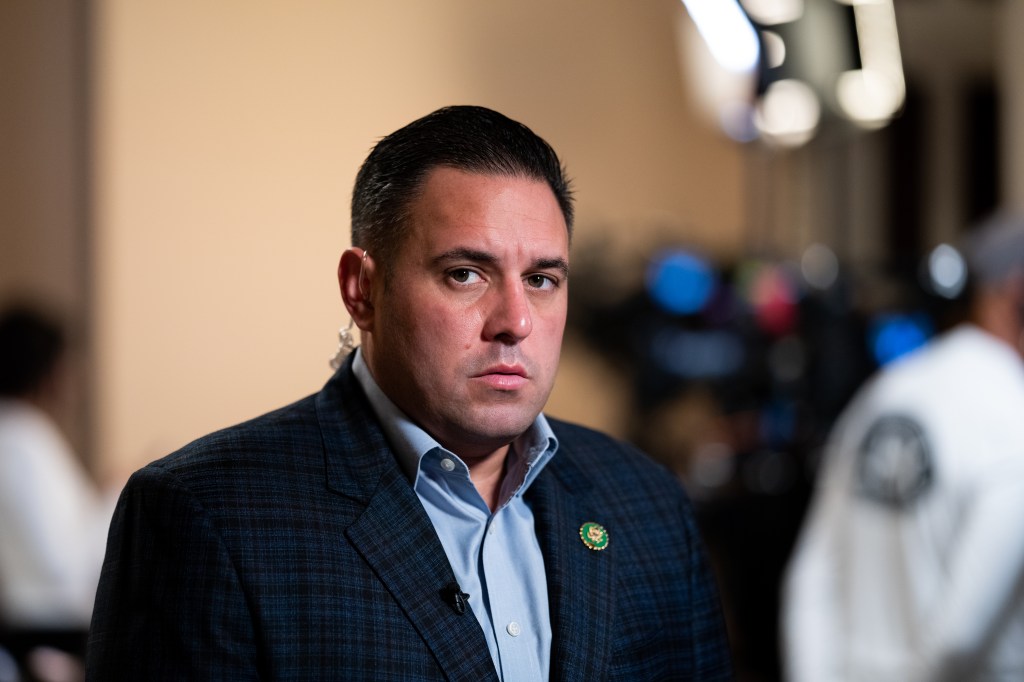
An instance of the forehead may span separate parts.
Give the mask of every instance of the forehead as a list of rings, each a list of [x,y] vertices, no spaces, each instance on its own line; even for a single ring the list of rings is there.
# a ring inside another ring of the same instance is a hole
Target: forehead
[[[568,249],[568,232],[564,216],[552,190],[545,181],[527,177],[472,173],[448,167],[432,169],[425,179],[417,196],[410,202],[408,232],[404,241],[408,246],[423,249],[447,247],[454,241],[494,242],[498,245],[531,244],[537,249],[558,251],[558,255],[565,257]]]

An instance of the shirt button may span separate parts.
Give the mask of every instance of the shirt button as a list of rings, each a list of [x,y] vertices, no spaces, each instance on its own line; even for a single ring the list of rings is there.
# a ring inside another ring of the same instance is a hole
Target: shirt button
[[[513,637],[517,637],[521,632],[521,627],[517,622],[513,621],[508,624],[507,629],[508,634]]]
[[[445,471],[450,472],[455,469],[455,463],[449,458],[445,458],[440,461],[441,466]]]

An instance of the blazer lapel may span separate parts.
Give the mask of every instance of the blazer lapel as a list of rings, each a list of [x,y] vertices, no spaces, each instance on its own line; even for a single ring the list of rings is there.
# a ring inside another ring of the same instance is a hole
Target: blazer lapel
[[[536,480],[527,493],[534,515],[538,538],[545,559],[553,637],[550,680],[600,680],[607,670],[614,600],[613,570],[615,557],[614,527],[607,528],[612,538],[607,549],[600,551],[589,549],[580,538],[580,528],[586,522],[596,522],[607,526],[597,506],[585,494],[589,483],[565,453],[558,453]]]
[[[445,600],[443,590],[455,577],[438,538],[426,514],[411,488],[397,467],[384,478],[365,511],[345,534],[402,607],[450,679],[498,680],[484,635],[472,610],[458,615]]]
[[[365,510],[346,531],[346,536],[405,612],[449,679],[498,680],[486,641],[475,616],[469,611],[460,615],[445,601],[443,589],[456,579],[442,546],[425,511],[408,481],[403,475],[351,370],[350,359],[317,397],[317,410],[323,436],[329,487],[337,493],[365,503]]]

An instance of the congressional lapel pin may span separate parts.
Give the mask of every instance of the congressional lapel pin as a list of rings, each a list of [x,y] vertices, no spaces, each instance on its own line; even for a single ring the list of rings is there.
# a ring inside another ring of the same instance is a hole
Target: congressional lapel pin
[[[596,551],[604,550],[609,545],[609,535],[606,529],[596,522],[586,522],[581,526],[579,531],[580,537],[586,547]]]

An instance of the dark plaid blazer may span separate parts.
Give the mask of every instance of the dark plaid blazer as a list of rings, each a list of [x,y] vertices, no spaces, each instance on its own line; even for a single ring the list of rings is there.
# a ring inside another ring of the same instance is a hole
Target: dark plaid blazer
[[[112,523],[89,641],[86,676],[93,681],[225,680],[496,680],[496,675],[481,628],[470,611],[460,616],[442,595],[455,577],[429,519],[396,462],[348,362],[319,393],[267,415],[201,439],[135,473],[125,488]],[[593,431],[551,419],[561,448],[528,491],[546,567],[553,634],[551,680],[730,680],[730,660],[716,590],[709,574],[688,502],[674,477],[632,448]],[[605,551],[592,551],[580,540],[580,526],[590,520],[604,525],[611,538]]]

